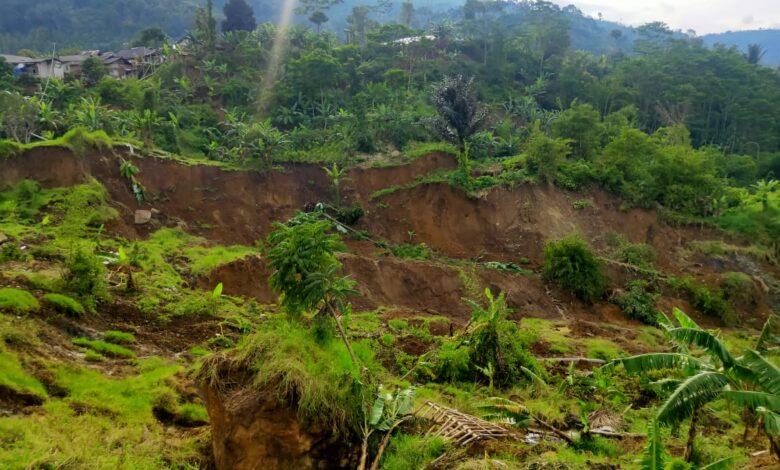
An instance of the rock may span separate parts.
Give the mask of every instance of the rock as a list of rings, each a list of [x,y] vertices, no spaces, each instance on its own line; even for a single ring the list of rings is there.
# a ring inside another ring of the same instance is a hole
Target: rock
[[[152,212],[148,210],[136,210],[135,212],[134,223],[137,225],[141,225],[146,224],[150,222],[152,217]]]
[[[0,233],[0,245],[1,245],[9,241],[10,241],[9,237],[3,233]]]

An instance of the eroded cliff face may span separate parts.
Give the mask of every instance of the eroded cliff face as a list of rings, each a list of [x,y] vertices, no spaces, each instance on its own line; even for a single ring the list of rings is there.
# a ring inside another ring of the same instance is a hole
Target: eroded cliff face
[[[219,470],[334,469],[355,468],[355,455],[353,443],[333,435],[329,429],[316,423],[301,422],[293,406],[282,402],[272,392],[220,391],[208,384],[205,388],[206,402],[212,429],[212,443],[215,466]]]

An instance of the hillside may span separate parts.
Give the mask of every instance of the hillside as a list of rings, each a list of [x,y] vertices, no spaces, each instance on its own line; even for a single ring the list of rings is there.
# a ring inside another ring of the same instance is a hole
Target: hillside
[[[124,56],[85,54],[61,59],[9,56],[0,63],[0,469],[150,469],[565,470],[776,469],[780,460],[780,171],[780,82],[775,71],[734,48],[713,48],[654,23],[633,32],[545,2],[506,4],[475,2],[447,11],[427,34],[397,23],[380,23],[378,10],[352,9],[342,37],[324,28],[247,24],[248,10],[239,5],[226,20],[238,29],[223,33],[216,27],[219,11],[200,10],[187,38],[174,47],[138,48]],[[429,14],[406,5],[403,15],[410,25]],[[62,31],[77,39],[80,27]]]

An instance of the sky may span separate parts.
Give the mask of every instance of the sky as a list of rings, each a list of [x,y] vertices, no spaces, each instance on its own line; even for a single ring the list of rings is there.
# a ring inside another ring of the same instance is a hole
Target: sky
[[[652,21],[662,21],[675,30],[687,31],[692,28],[699,35],[728,31],[747,30],[765,28],[780,28],[780,0],[567,0],[552,0],[562,6],[573,4],[588,16],[597,17],[600,11],[605,19],[635,26]]]

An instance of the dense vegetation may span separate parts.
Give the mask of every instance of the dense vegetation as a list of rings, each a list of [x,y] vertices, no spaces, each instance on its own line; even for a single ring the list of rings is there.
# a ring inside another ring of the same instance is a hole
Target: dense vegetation
[[[202,402],[185,384],[193,379],[227,389],[235,385],[247,402],[266,391],[297,410],[301,423],[316,423],[359,452],[358,468],[421,468],[438,458],[445,468],[548,468],[701,468],[743,464],[757,448],[780,459],[780,370],[777,366],[778,320],[769,311],[763,331],[730,328],[754,323],[744,305],[772,302],[780,243],[780,200],[780,77],[735,49],[705,47],[698,39],[673,33],[657,22],[624,35],[621,28],[589,53],[574,46],[583,19],[573,10],[538,1],[515,6],[469,0],[457,22],[441,22],[425,37],[411,3],[405,3],[398,21],[379,22],[379,10],[357,5],[342,20],[350,27],[345,42],[321,26],[336,12],[331,2],[301,2],[313,27],[255,24],[244,1],[235,0],[173,19],[183,3],[149,5],[143,13],[193,27],[184,49],[163,48],[167,59],[146,79],[113,80],[100,69],[82,78],[46,81],[15,74],[0,62],[0,168],[50,148],[64,148],[82,159],[100,152],[134,205],[165,202],[144,188],[140,162],[144,157],[265,174],[304,161],[329,184],[328,200],[313,201],[289,220],[275,220],[269,235],[252,246],[223,246],[188,233],[196,222],[179,220],[128,241],[111,230],[119,215],[105,185],[92,178],[63,189],[24,179],[0,190],[0,400],[15,396],[13,415],[0,423],[0,466],[9,467],[186,468],[206,465],[203,427],[208,419]],[[696,263],[748,268],[697,279],[669,259],[682,252],[657,253],[650,243],[634,243],[602,226],[598,244],[578,234],[541,242],[537,260],[443,256],[408,231],[405,242],[382,240],[359,223],[367,211],[342,187],[349,170],[403,164],[436,151],[454,156],[453,166],[418,175],[412,183],[378,189],[363,203],[379,209],[392,194],[425,185],[436,190],[452,189],[469,201],[484,201],[495,188],[531,187],[545,195],[565,194],[571,210],[584,215],[596,210],[592,197],[610,197],[620,213],[655,214],[667,225],[698,229],[719,240],[677,242]],[[358,311],[352,306],[362,287],[343,273],[350,246],[401,262],[457,271],[469,299],[463,324],[432,312]],[[411,411],[429,400],[528,432],[528,438],[469,451],[426,431]],[[477,283],[477,269],[516,285],[541,285],[547,305],[562,312],[560,296],[576,311],[599,312],[601,321],[559,322],[515,315],[505,292]],[[208,277],[218,266],[261,258],[277,303],[261,306],[253,299],[228,295]],[[660,299],[683,302],[718,330],[704,327],[677,308],[664,315]],[[46,27],[52,34],[87,30],[65,16]],[[106,31],[96,28],[72,41],[100,41]],[[22,34],[39,19],[3,30]],[[241,371],[242,382],[223,378],[224,371]],[[65,354],[45,354],[49,339]],[[631,336],[631,356],[617,336]],[[169,327],[177,339],[154,336]],[[610,325],[612,310],[627,317]],[[88,430],[72,440],[68,429]]]

